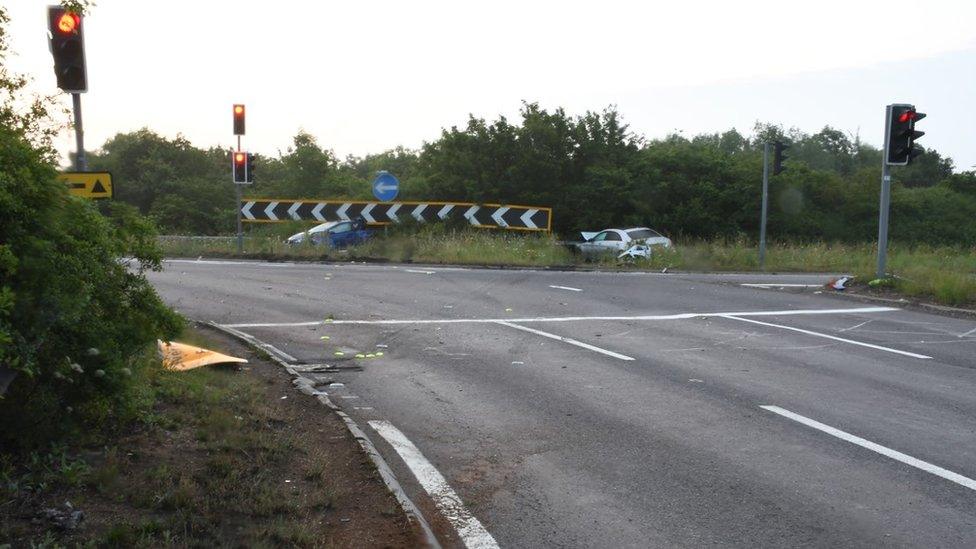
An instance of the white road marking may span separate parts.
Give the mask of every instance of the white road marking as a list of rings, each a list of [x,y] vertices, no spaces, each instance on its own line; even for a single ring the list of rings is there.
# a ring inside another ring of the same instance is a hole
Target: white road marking
[[[443,476],[425,457],[420,451],[405,435],[389,422],[373,420],[367,423],[389,443],[406,464],[442,514],[454,527],[465,546],[470,549],[486,549],[499,547],[496,541],[480,522],[467,509],[456,492],[452,489]]]
[[[873,322],[873,318],[872,320],[868,320],[851,327],[839,330],[840,332],[844,332],[856,329],[861,327],[871,322]]]
[[[732,315],[720,315],[724,317],[740,321],[793,331],[809,335],[833,340],[893,353],[920,359],[931,359],[932,357],[863,342],[838,337],[822,333],[784,325],[763,322],[740,317]]]
[[[582,291],[582,289],[570,287],[555,285],[549,285],[549,287],[555,289],[559,289],[571,291],[580,292]]]
[[[816,421],[779,407],[763,405],[761,408],[831,435],[875,452],[895,460],[938,476],[972,490],[976,490],[976,481],[951,471],[867,440],[857,436]]]
[[[282,351],[276,347],[268,343],[263,342],[255,337],[226,325],[217,325],[248,341],[270,353],[275,354],[286,362],[291,363],[297,362],[296,358]]]
[[[816,288],[824,287],[824,284],[801,284],[779,283],[743,283],[739,285],[744,287],[767,288],[792,287],[818,287]]]
[[[417,270],[410,269],[406,269],[403,271],[411,273],[424,274],[430,275],[431,274],[435,274],[435,271]]]
[[[527,318],[477,318],[455,319],[392,319],[370,320],[340,320],[275,323],[253,323],[231,324],[225,326],[237,328],[276,327],[303,327],[330,324],[373,325],[438,324],[485,323],[511,322],[524,323],[551,322],[598,321],[640,321],[677,320],[697,318],[722,317],[777,316],[835,314],[860,314],[895,311],[901,310],[893,307],[865,307],[863,308],[837,309],[810,309],[742,312],[682,313],[666,315],[604,316],[531,317]]]
[[[970,335],[976,333],[976,328],[973,329],[957,336],[957,337],[962,338]]]
[[[498,321],[497,324],[506,326],[538,335],[580,347],[622,360],[629,361],[635,360],[634,358],[598,347],[573,339],[542,331],[505,321]]]

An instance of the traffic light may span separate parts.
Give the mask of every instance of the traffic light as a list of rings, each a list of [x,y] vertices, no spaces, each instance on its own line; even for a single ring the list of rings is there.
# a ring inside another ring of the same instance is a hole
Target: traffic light
[[[233,131],[234,135],[245,135],[245,106],[242,104],[233,104]]]
[[[253,183],[253,171],[254,155],[243,151],[232,152],[232,162],[233,182],[240,184]]]
[[[925,133],[915,130],[915,123],[924,118],[925,114],[917,112],[914,105],[902,104],[894,104],[888,106],[887,132],[885,145],[886,161],[888,165],[909,165],[912,159],[922,153],[921,149],[914,146],[914,141]]]
[[[58,88],[71,93],[81,93],[87,91],[87,76],[85,60],[83,28],[83,19],[81,15],[67,10],[59,6],[49,6],[48,11],[50,41],[49,46],[54,59],[54,66]]]
[[[234,183],[242,184],[248,182],[247,177],[247,161],[248,153],[239,151],[232,153],[233,179]]]
[[[785,153],[785,150],[789,148],[789,146],[777,140],[774,145],[773,175],[778,175],[787,169],[787,168],[783,166],[783,162],[788,158]]]

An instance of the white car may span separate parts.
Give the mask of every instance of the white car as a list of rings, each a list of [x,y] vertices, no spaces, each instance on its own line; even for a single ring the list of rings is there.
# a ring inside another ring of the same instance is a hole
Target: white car
[[[643,227],[624,229],[608,229],[598,232],[581,232],[583,242],[577,243],[576,248],[583,256],[593,257],[612,253],[619,258],[649,258],[652,253],[652,247],[659,246],[665,248],[670,248],[674,245],[670,239],[661,235],[652,229]]]

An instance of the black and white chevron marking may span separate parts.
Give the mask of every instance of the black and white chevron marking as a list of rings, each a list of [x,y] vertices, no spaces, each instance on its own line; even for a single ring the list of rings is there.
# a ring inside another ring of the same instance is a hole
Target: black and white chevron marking
[[[251,198],[242,200],[241,211],[243,220],[249,222],[309,221],[314,222],[343,221],[363,217],[369,225],[384,225],[410,219],[424,223],[463,219],[473,226],[479,227],[521,230],[547,231],[551,229],[552,210],[545,207],[511,206],[494,204],[399,202],[346,202],[279,200]]]

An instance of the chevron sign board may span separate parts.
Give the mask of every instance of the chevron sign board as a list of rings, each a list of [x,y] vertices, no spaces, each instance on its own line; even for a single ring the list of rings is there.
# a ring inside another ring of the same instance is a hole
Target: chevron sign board
[[[354,202],[256,198],[246,198],[241,200],[241,212],[243,221],[260,223],[294,221],[322,222],[350,220],[362,216],[369,225],[385,225],[411,219],[421,223],[444,221],[454,219],[464,219],[473,227],[530,231],[551,231],[552,219],[552,208],[532,206],[464,203],[460,202]]]

